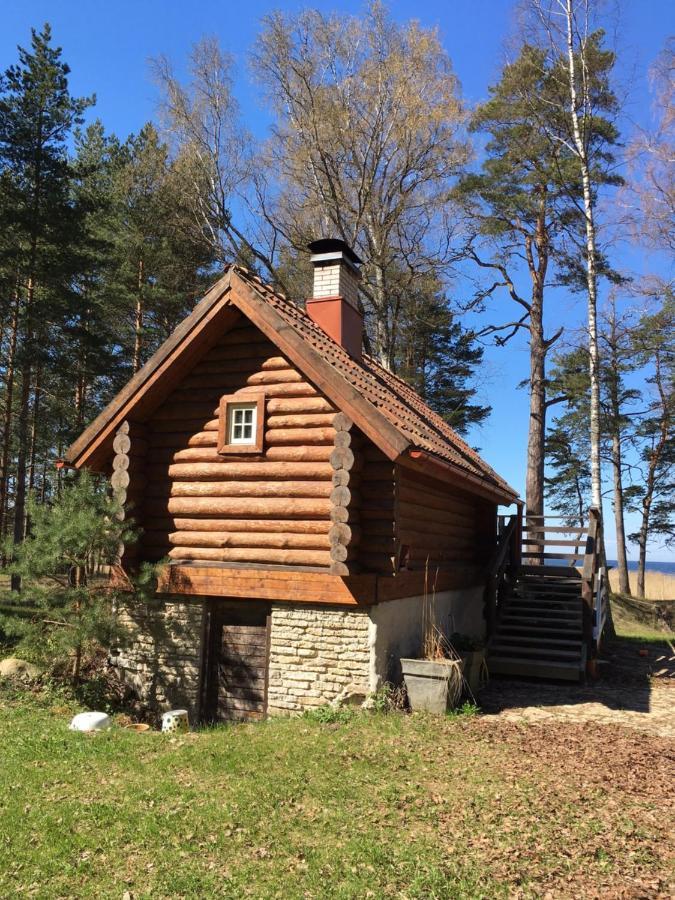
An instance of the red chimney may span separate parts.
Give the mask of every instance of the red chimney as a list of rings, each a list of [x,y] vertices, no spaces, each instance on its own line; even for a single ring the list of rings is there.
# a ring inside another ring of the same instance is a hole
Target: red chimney
[[[313,295],[306,303],[307,312],[314,322],[354,358],[360,360],[362,356],[363,318],[358,306],[358,295],[360,276],[358,266],[362,262],[344,241],[337,239],[320,239],[309,244],[314,271]]]

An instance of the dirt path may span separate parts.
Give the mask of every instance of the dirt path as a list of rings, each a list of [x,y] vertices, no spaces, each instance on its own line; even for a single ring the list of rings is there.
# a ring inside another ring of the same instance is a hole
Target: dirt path
[[[494,679],[481,693],[479,701],[488,718],[497,717],[506,721],[539,723],[565,721],[581,724],[590,722],[624,727],[665,738],[675,739],[675,643],[643,643],[634,640],[618,639],[609,645],[600,663],[598,681],[583,684],[563,683],[553,684],[511,679]]]

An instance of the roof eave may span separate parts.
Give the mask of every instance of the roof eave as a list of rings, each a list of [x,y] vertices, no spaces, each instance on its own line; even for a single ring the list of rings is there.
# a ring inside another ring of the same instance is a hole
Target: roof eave
[[[509,505],[519,502],[519,494],[507,484],[503,487],[483,477],[476,475],[457,465],[419,448],[413,447],[403,453],[396,461],[400,464],[440,479],[451,482],[470,492],[502,505]]]

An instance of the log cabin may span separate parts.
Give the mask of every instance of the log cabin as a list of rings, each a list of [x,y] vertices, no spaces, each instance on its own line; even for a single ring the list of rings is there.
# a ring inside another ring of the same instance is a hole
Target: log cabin
[[[294,713],[354,694],[366,694],[400,677],[400,658],[421,651],[423,598],[433,593],[437,620],[442,631],[484,637],[486,573],[497,544],[497,506],[515,503],[517,493],[404,382],[363,351],[363,319],[358,300],[360,260],[343,241],[324,239],[310,245],[315,289],[304,310],[242,268],[232,265],[172,335],[72,445],[66,462],[106,474],[141,536],[121,553],[121,565],[130,570],[144,561],[164,561],[156,602],[141,602],[131,597],[117,611],[126,636],[112,652],[112,661],[145,703],[158,710],[185,705],[193,720],[218,721]]]

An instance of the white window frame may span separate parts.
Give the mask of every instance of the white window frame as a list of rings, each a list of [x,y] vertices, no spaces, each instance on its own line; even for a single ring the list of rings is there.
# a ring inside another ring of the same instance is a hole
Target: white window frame
[[[243,403],[229,403],[227,411],[228,418],[227,429],[228,443],[233,446],[250,446],[256,444],[258,403],[241,402]],[[251,422],[244,421],[245,415],[242,416],[242,422],[235,422],[237,412],[244,414],[247,412],[251,412]],[[235,436],[235,429],[240,426],[242,430],[242,436],[238,437]],[[250,429],[250,433],[247,437],[244,434],[245,429]]]

